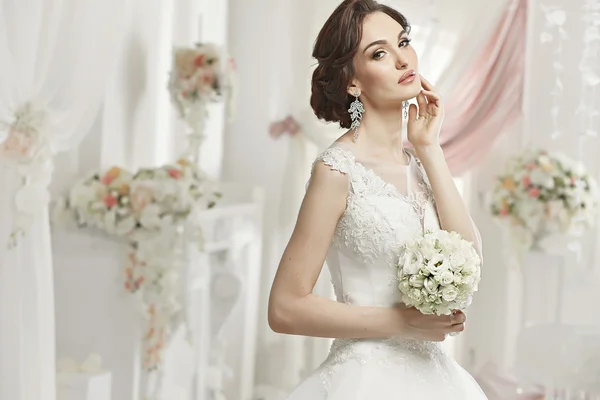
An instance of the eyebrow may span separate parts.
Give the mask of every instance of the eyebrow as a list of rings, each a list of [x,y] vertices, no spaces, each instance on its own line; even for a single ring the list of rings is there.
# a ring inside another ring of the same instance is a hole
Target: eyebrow
[[[378,40],[376,41],[375,41],[366,46],[366,47],[363,51],[364,54],[370,47],[377,45],[380,45],[387,44],[387,41],[385,40]],[[399,33],[398,38],[399,41],[401,39],[403,35],[407,34],[407,30],[403,30]]]

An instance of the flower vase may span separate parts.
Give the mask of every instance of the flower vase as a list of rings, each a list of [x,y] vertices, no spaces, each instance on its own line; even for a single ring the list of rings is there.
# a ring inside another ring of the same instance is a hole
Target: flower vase
[[[205,126],[208,114],[207,104],[202,101],[189,108],[184,118],[185,121],[190,128],[190,133],[188,133],[188,148],[185,154],[190,157],[193,162],[197,165],[199,160],[200,150],[205,137]]]

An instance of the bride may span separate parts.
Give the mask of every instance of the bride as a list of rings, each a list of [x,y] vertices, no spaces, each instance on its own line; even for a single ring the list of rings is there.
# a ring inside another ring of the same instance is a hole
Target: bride
[[[425,229],[443,229],[457,232],[473,243],[481,256],[481,243],[478,232],[455,186],[438,140],[444,114],[442,102],[434,87],[419,74],[416,54],[408,36],[410,27],[405,17],[394,9],[371,0],[346,0],[338,6],[320,31],[312,54],[319,63],[313,74],[311,105],[319,119],[338,123],[349,130],[317,157],[294,231],[283,255],[271,291],[269,305],[269,324],[274,331],[287,334],[335,338],[327,360],[290,395],[289,400],[351,400],[442,399],[473,400],[486,398],[474,379],[443,351],[439,343],[449,334],[465,330],[465,314],[458,310],[449,316],[426,315],[402,305],[396,283],[393,254],[401,245],[423,233]],[[330,270],[337,301],[317,296],[312,291],[325,260]],[[407,121],[407,137],[414,149],[404,149],[401,130],[403,114]],[[406,109],[406,100],[416,97],[416,104]]]

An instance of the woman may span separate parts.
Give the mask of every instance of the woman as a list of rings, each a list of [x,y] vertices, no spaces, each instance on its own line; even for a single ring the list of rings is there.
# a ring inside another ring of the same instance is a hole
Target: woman
[[[319,63],[313,74],[311,106],[318,117],[350,129],[317,158],[292,237],[282,257],[271,291],[269,306],[269,324],[274,331],[289,334],[335,338],[329,356],[322,366],[293,392],[289,400],[486,399],[485,395],[470,375],[442,351],[440,343],[447,335],[464,330],[465,314],[459,310],[448,316],[423,315],[415,309],[403,306],[394,279],[394,250],[426,229],[443,229],[459,232],[481,252],[479,235],[454,184],[438,140],[444,113],[441,100],[430,83],[419,75],[416,54],[410,44],[408,22],[399,12],[371,0],[345,0],[333,13],[320,31],[312,54]],[[331,273],[337,301],[316,296],[311,292],[326,258]],[[404,149],[401,131],[403,115],[407,118],[407,136],[414,149]],[[416,98],[417,106],[413,104],[404,114],[407,99]]]

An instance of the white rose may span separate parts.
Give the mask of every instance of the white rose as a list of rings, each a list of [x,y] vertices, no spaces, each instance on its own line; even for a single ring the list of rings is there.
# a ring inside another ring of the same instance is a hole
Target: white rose
[[[440,254],[436,254],[430,259],[425,266],[425,270],[429,272],[430,274],[434,275],[438,275],[447,270],[448,270],[448,266],[444,257]]]
[[[423,264],[423,259],[418,251],[416,253],[408,251],[404,253],[402,263],[402,269],[404,273],[410,275],[414,275],[418,273],[420,269]]]
[[[408,282],[411,286],[417,288],[421,288],[424,286],[424,282],[425,278],[423,276],[415,275],[411,275]]]
[[[420,290],[415,288],[413,288],[408,291],[408,297],[415,302],[420,303],[422,300],[422,295]]]
[[[160,214],[160,207],[155,204],[151,204],[146,206],[143,210],[140,218],[140,222],[144,227],[152,229],[152,228],[156,228],[160,227],[161,223]]]
[[[466,275],[468,276],[463,276],[463,284],[469,286],[467,287],[471,287],[475,284],[476,278],[476,276],[472,275]]]
[[[439,296],[434,294],[429,294],[427,297],[427,301],[430,303],[434,304],[438,304],[439,302]]]
[[[437,241],[434,237],[427,237],[423,238],[420,244],[420,251],[424,258],[429,259],[430,259],[439,253],[435,246]]]
[[[449,307],[449,305],[447,304],[443,304],[436,307],[436,314],[439,315],[450,315],[454,307]]]
[[[452,286],[447,286],[442,289],[441,294],[443,300],[447,302],[450,302],[455,300],[458,295],[458,291],[456,287]]]
[[[478,268],[477,260],[473,258],[469,258],[464,265],[462,271],[464,275],[471,275],[475,274]]]
[[[401,293],[408,293],[408,291],[410,288],[410,286],[408,280],[403,280],[399,283],[398,287]]]
[[[466,261],[466,258],[462,251],[456,251],[451,254],[450,258],[450,262],[451,268],[455,272],[460,270]]]
[[[454,273],[453,275],[452,271],[446,270],[440,275],[439,275],[441,279],[441,284],[443,285],[447,285],[451,284],[454,280]]]
[[[438,285],[433,278],[426,278],[424,281],[424,287],[426,291],[430,294],[434,294],[438,292]]]
[[[454,277],[453,282],[456,284],[461,284],[463,282],[463,278],[462,274],[458,273],[454,273]]]
[[[98,199],[95,188],[88,186],[78,185],[73,187],[70,191],[69,196],[69,200],[71,207],[76,208],[86,209],[89,203],[93,202]]]
[[[132,231],[135,227],[136,223],[135,219],[131,216],[121,220],[115,227],[115,232],[119,235],[123,235],[127,234]]]
[[[427,315],[429,314],[433,314],[434,312],[434,308],[433,304],[427,303],[420,305],[419,308],[418,308],[420,312]]]

